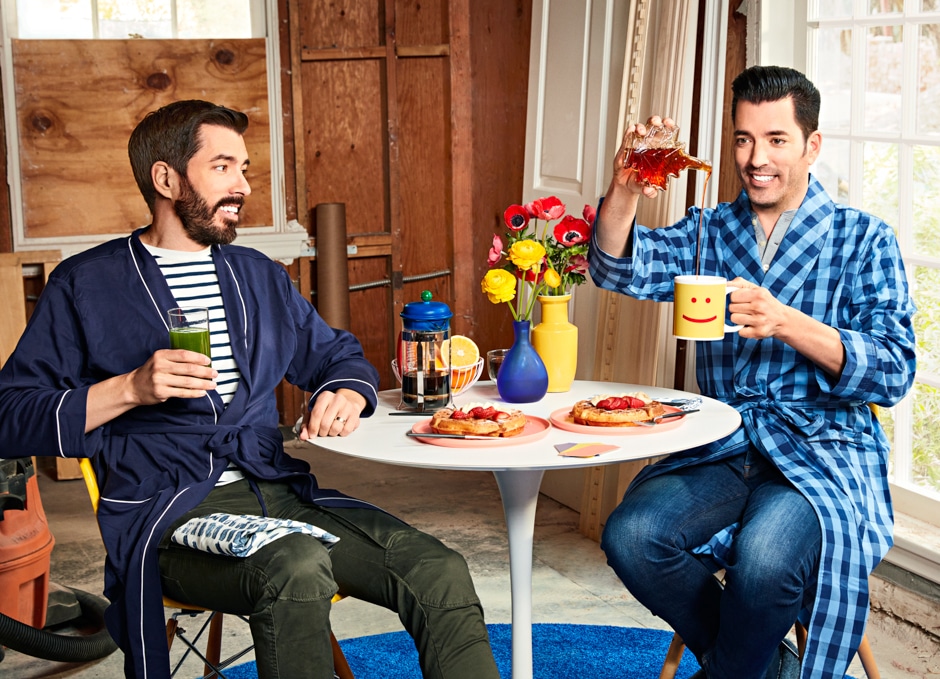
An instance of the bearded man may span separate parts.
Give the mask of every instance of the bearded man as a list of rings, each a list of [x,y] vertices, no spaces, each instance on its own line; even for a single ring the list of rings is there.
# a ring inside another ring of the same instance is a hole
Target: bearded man
[[[295,289],[285,269],[258,251],[232,245],[244,200],[249,194],[245,114],[204,101],[178,101],[147,115],[130,135],[129,152],[135,178],[154,218],[149,226],[65,260],[54,270],[18,346],[0,373],[0,447],[34,455],[93,458],[101,493],[97,517],[108,555],[105,572],[108,629],[124,651],[126,677],[164,677],[170,674],[161,595],[207,609],[249,616],[259,678],[333,678],[329,615],[332,596],[338,591],[395,610],[417,645],[424,677],[498,678],[479,601],[463,558],[436,540],[363,501],[319,486],[307,463],[285,454],[274,390],[283,379],[313,394],[299,437],[351,435],[376,406],[378,377],[354,335],[329,327]],[[293,521],[289,532],[247,556],[212,553],[176,543],[173,535],[209,515]],[[199,306],[210,310],[211,356],[169,347],[167,309]],[[299,528],[313,525],[340,539],[332,548]]]

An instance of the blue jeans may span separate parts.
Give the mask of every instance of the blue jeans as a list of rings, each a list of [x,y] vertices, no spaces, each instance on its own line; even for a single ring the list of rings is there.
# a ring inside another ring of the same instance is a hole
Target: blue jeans
[[[664,619],[682,638],[704,668],[709,679],[763,679],[778,648],[803,607],[813,603],[821,545],[821,530],[812,506],[769,461],[753,449],[722,461],[682,468],[645,481],[630,489],[606,523],[601,545],[609,563],[631,593],[654,614]],[[740,522],[722,587],[707,564],[690,551],[733,522]]]

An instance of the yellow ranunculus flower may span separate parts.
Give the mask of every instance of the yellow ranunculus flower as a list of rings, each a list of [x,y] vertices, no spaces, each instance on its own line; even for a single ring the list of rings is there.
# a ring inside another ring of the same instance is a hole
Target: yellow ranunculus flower
[[[513,243],[508,253],[509,258],[516,267],[523,271],[527,271],[535,268],[540,264],[546,253],[544,246],[536,241],[527,239]]]
[[[554,269],[550,268],[545,271],[543,279],[544,283],[550,288],[555,288],[561,285],[562,280],[560,274]]]
[[[481,285],[482,291],[486,294],[490,302],[495,304],[512,301],[515,297],[517,280],[512,274],[503,269],[492,269],[486,273]]]

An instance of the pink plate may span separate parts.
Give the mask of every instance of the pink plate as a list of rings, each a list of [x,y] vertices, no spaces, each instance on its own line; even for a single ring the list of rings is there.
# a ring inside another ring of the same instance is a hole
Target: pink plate
[[[427,444],[444,447],[461,448],[496,447],[518,445],[539,440],[547,435],[551,425],[549,421],[543,418],[526,415],[526,424],[521,434],[510,437],[494,437],[490,439],[476,439],[426,438],[416,437],[417,440]],[[429,418],[413,425],[412,430],[415,434],[431,434],[430,422]]]
[[[685,416],[674,417],[657,423],[654,427],[642,426],[605,427],[581,425],[574,422],[570,414],[570,406],[552,412],[550,416],[551,423],[560,429],[580,433],[593,434],[602,436],[658,433],[674,429],[681,425]],[[682,411],[681,409],[673,406],[663,406],[664,410],[669,413]]]

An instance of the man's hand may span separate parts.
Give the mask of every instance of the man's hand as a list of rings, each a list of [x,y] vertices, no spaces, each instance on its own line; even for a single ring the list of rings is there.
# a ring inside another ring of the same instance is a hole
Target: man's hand
[[[790,346],[834,377],[840,376],[845,364],[845,350],[838,330],[780,302],[769,291],[739,277],[727,283],[731,286],[739,288],[730,294],[728,309],[731,314],[730,319],[732,323],[745,326],[739,331],[740,337],[748,339],[759,339],[774,338]]]
[[[305,416],[299,432],[299,439],[307,440],[315,436],[345,436],[359,427],[360,415],[366,404],[365,398],[357,392],[349,389],[340,389],[335,392],[325,391],[318,395],[312,408]]]
[[[210,359],[202,354],[181,349],[157,350],[143,365],[127,374],[116,376],[92,386],[88,392],[86,407],[86,432],[91,431],[135,407],[142,405],[152,405],[163,402],[170,398],[202,398],[208,391],[217,388],[214,380],[219,373],[209,366]]]
[[[640,197],[655,198],[660,190],[638,180],[636,172],[632,169],[625,167],[625,160],[631,150],[634,136],[646,136],[650,127],[661,126],[671,129],[675,127],[674,120],[656,115],[651,117],[645,125],[638,123],[627,127],[620,147],[614,159],[612,178],[596,220],[598,227],[595,236],[599,247],[605,252],[616,257],[623,257],[626,252]]]
[[[741,337],[749,339],[763,339],[776,336],[787,321],[787,314],[791,309],[781,303],[766,289],[758,286],[742,278],[738,277],[728,283],[728,287],[738,287],[730,294],[728,309],[731,314],[730,319],[733,324],[745,326],[739,331]]]

